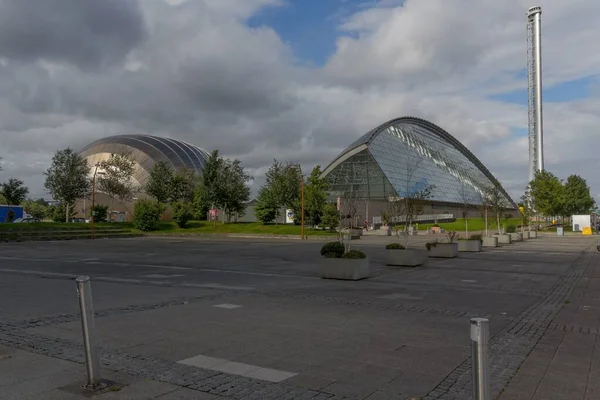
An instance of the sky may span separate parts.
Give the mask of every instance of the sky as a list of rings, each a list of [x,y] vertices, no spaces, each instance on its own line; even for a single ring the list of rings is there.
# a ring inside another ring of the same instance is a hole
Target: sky
[[[461,141],[492,171],[516,201],[523,194],[528,176],[526,45],[526,11],[532,5],[542,6],[545,167],[561,178],[577,173],[587,180],[596,199],[600,201],[600,133],[600,52],[593,51],[600,37],[600,2],[593,0],[538,0],[537,5],[520,0],[86,0],[0,0],[0,153],[1,160],[0,182],[12,177],[23,179],[34,197],[49,197],[43,188],[44,174],[55,151],[69,146],[77,150],[99,138],[119,134],[143,133],[182,139],[208,150],[219,149],[223,156],[240,159],[254,178],[254,192],[264,181],[264,174],[274,160],[299,162],[307,172],[316,164],[326,166],[343,148],[369,130],[395,117],[413,116],[431,120]]]

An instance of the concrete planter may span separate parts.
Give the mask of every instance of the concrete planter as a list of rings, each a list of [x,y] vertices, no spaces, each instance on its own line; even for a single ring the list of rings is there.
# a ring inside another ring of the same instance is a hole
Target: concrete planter
[[[536,238],[538,237],[537,232],[538,231],[529,231],[529,238],[532,239]]]
[[[482,247],[482,244],[480,240],[458,240],[457,245],[458,243],[458,251],[461,252],[480,252]]]
[[[484,237],[483,240],[482,247],[498,247],[498,238],[497,236],[493,236],[491,237]]]
[[[503,234],[501,235],[496,235],[496,236],[498,240],[498,244],[511,244],[512,242],[511,236],[508,234]]]
[[[320,262],[320,268],[321,278],[328,279],[353,280],[358,280],[370,277],[370,270],[369,261],[368,257],[363,259],[333,258],[322,258]]]
[[[511,242],[517,242],[522,241],[522,237],[520,233],[509,233],[508,235],[510,236],[511,240]]]
[[[426,264],[427,256],[426,251],[413,249],[406,249],[402,250],[398,249],[387,249],[386,252],[387,265],[412,267]]]
[[[432,243],[428,251],[428,256],[434,258],[454,258],[458,256],[458,243]]]
[[[528,231],[523,231],[522,234],[522,240],[529,240],[530,238],[530,232]]]

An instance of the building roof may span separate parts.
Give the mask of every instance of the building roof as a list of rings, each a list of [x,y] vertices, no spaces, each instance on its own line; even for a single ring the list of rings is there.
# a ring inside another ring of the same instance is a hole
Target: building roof
[[[450,134],[433,123],[415,117],[404,117],[391,120],[369,131],[345,148],[324,171],[323,175],[335,189],[344,190],[344,181],[360,185],[367,181],[380,180],[379,174],[385,178],[382,189],[384,193],[376,193],[375,197],[393,195],[392,191],[402,197],[424,185],[435,185],[432,200],[456,203],[465,203],[466,196],[471,204],[479,203],[485,187],[492,185],[498,188],[511,206],[516,207],[514,202],[498,181],[476,156]],[[367,172],[371,163],[371,171],[367,173],[370,178],[359,180],[357,176],[358,166],[363,164],[363,170]],[[373,196],[373,189],[368,187],[369,197]]]
[[[150,171],[156,162],[163,161],[176,170],[188,169],[201,174],[209,155],[206,151],[196,146],[183,141],[170,138],[147,135],[134,134],[136,135],[120,135],[102,138],[84,147],[79,153],[83,157],[87,158],[90,165],[94,165],[98,162],[108,158],[112,153],[121,154],[129,154],[136,163],[136,170],[133,177],[142,187],[147,182]]]

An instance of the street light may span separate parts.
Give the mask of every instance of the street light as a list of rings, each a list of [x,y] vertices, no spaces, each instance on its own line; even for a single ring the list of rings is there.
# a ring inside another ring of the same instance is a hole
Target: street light
[[[305,209],[304,200],[304,176],[302,172],[301,166],[300,164],[296,164],[294,165],[297,170],[298,170],[301,180],[301,239],[303,240],[305,239],[304,228],[305,223],[304,218],[304,207]]]
[[[95,187],[96,175],[105,175],[105,172],[101,171],[97,171],[101,164],[97,163],[96,162],[92,181],[92,203],[91,207],[92,211],[91,222],[91,238],[93,239],[95,238],[94,234],[95,212],[94,207],[95,209]]]

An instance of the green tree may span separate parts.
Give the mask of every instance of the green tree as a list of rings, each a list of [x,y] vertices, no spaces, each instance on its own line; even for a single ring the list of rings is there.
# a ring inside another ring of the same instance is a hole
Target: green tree
[[[239,160],[230,160],[228,159],[223,161],[221,174],[222,178],[222,183],[220,187],[220,195],[219,204],[226,216],[229,223],[234,215],[243,216],[246,208],[246,204],[249,200],[250,196],[250,189],[247,185],[252,179],[244,170],[243,166]]]
[[[169,185],[169,201],[172,203],[179,201],[190,203],[194,201],[194,192],[199,180],[194,171],[186,169],[172,173]]]
[[[321,178],[322,171],[319,165],[318,165],[313,168],[310,176],[308,178],[304,189],[305,195],[304,194],[305,202],[305,221],[311,226],[316,226],[321,224],[325,207],[327,203],[327,193],[326,193],[328,186],[325,178]]]
[[[24,211],[29,214],[34,218],[43,219],[48,216],[48,207],[45,202],[42,204],[39,203],[39,201],[30,200],[26,200],[26,201],[22,203]]]
[[[201,178],[194,190],[193,209],[194,214],[197,219],[203,220],[207,219],[207,217],[210,207],[210,205],[206,199],[207,195],[202,179]]]
[[[204,195],[203,199],[210,208],[215,208],[219,207],[222,193],[221,189],[223,182],[222,183],[223,158],[219,156],[218,150],[213,150],[205,164],[202,173],[202,183],[204,190]]]
[[[66,204],[61,202],[60,204],[56,205],[49,206],[47,212],[47,217],[51,219],[55,222],[68,222],[73,218],[76,213],[75,208],[75,203],[70,204]]]
[[[585,179],[577,175],[570,175],[567,179],[564,185],[564,208],[565,216],[570,216],[580,214],[587,214],[595,205],[595,201],[590,192],[590,189]]]
[[[46,178],[45,183],[45,187],[54,198],[65,204],[65,217],[67,221],[69,220],[70,208],[77,200],[85,196],[86,192],[90,189],[91,182],[88,176],[90,172],[90,168],[86,160],[70,148],[57,151],[52,160],[52,165],[45,173]]]
[[[110,208],[106,205],[99,204],[95,204],[93,208],[93,209],[90,210],[90,217],[94,219],[94,222],[106,222],[108,219],[108,208]]]
[[[144,188],[147,194],[155,199],[161,205],[168,203],[171,196],[172,188],[172,181],[174,172],[170,165],[163,161],[158,161],[153,167],[150,172],[148,181],[145,188]]]
[[[340,216],[339,212],[335,203],[327,203],[324,207],[321,221],[322,225],[327,227],[331,230],[335,230],[340,224]]]
[[[98,190],[108,195],[111,200],[110,209],[112,210],[115,199],[125,202],[131,201],[137,192],[137,190],[134,185],[133,174],[135,170],[135,161],[131,158],[130,154],[122,154],[112,153],[107,160],[100,161],[100,167],[104,173],[97,178],[98,186]]]
[[[8,181],[0,184],[0,192],[4,197],[9,205],[20,205],[26,198],[29,192],[28,188],[24,186],[24,182],[18,179],[14,178],[10,178]]]
[[[301,173],[297,165],[290,162],[286,163],[282,163],[275,160],[266,174],[266,181],[264,187],[268,188],[270,205],[275,207],[276,211],[276,216],[275,220],[277,225],[281,208],[294,208],[297,202],[300,197],[301,183],[302,178]]]
[[[158,225],[162,211],[161,207],[157,202],[149,200],[141,199],[136,202],[134,206],[134,215],[133,224],[135,228],[144,231],[148,231],[156,229]]]
[[[10,178],[8,181],[0,184],[0,192],[5,199],[7,204],[9,207],[9,212],[7,215],[7,221],[8,223],[10,218],[8,216],[11,212],[10,206],[19,205],[26,199],[29,189],[24,186],[24,182],[18,179]]]
[[[270,189],[267,187],[262,187],[259,191],[255,207],[255,215],[257,219],[261,221],[264,225],[271,223],[276,220],[278,213],[278,209],[272,197]]]
[[[535,210],[547,217],[554,216],[561,216],[565,214],[565,189],[561,181],[554,175],[550,172],[546,171],[538,171],[535,175],[534,179],[530,184],[530,195],[532,199]]]
[[[193,217],[191,203],[181,200],[172,203],[173,213],[173,219],[180,228],[184,228],[188,221]]]

